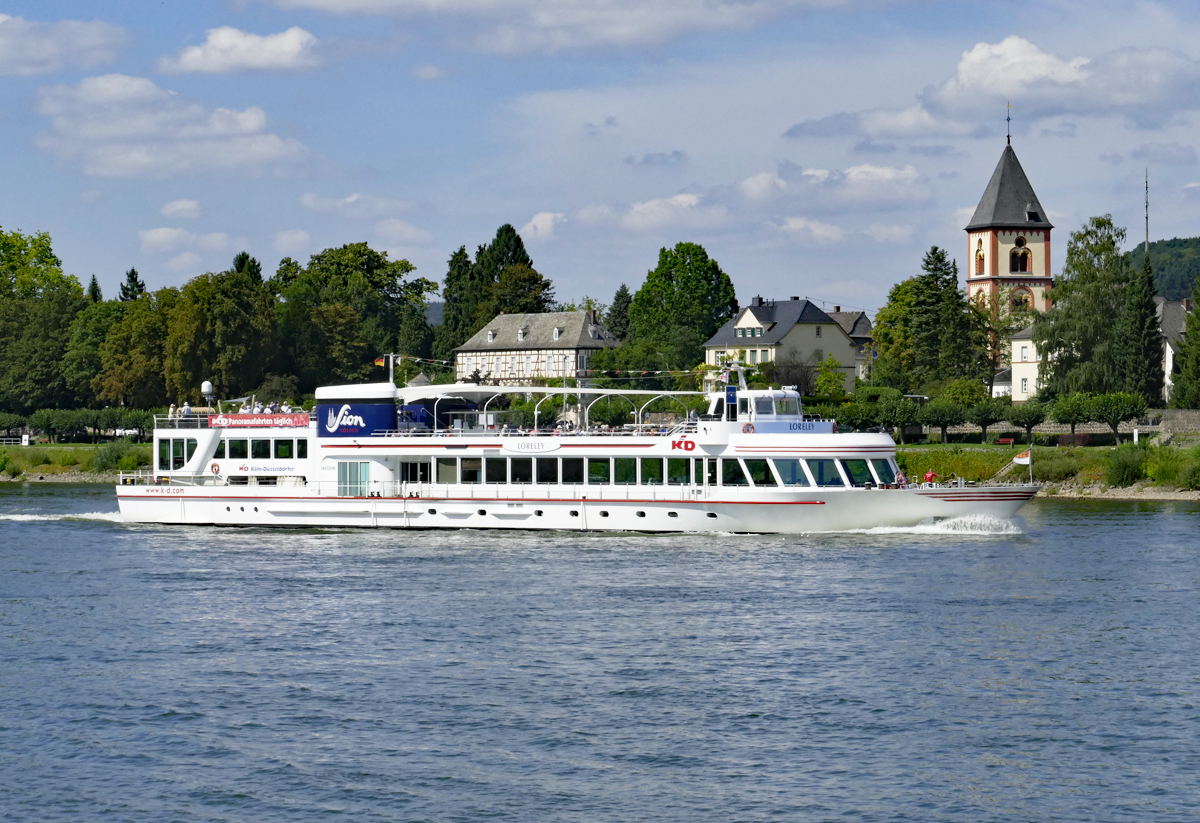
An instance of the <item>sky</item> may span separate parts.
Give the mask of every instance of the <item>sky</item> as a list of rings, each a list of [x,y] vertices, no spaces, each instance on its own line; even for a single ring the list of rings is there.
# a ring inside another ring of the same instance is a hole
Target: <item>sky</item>
[[[1200,3],[1102,0],[394,0],[136,0],[0,2],[0,228],[49,232],[67,271],[113,295],[131,265],[153,290],[227,267],[241,249],[259,258],[269,275],[285,255],[302,261],[324,248],[360,241],[417,265],[417,274],[441,281],[452,251],[486,244],[504,222],[517,226],[539,271],[553,280],[559,301],[592,297],[608,303],[621,282],[637,289],[663,246],[699,242],[733,279],[739,298],[800,296],[875,313],[893,284],[918,272],[923,253],[935,244],[966,260],[964,228],[1003,150],[1009,102],[1013,145],[1053,225],[1053,272],[1062,267],[1069,233],[1093,215],[1111,213],[1136,245],[1143,236],[1143,174],[1150,173],[1152,239],[1200,236]]]

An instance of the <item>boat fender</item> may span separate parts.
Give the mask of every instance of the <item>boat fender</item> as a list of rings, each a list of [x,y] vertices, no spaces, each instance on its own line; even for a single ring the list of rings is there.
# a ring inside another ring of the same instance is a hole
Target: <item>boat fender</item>
[[[750,423],[745,423],[742,429],[742,432],[747,434],[754,433],[755,427]]]
[[[219,465],[217,462],[213,462],[210,467],[210,470],[213,475],[219,474]]]

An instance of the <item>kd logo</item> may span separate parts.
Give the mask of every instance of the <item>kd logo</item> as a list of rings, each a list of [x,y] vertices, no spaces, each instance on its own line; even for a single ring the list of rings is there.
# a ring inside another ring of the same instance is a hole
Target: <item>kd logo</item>
[[[680,450],[691,451],[695,449],[696,445],[694,441],[681,440],[679,441],[671,441],[671,450]]]

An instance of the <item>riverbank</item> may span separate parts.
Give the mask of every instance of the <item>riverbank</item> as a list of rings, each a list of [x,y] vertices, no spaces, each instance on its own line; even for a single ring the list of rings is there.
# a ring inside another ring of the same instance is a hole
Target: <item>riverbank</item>
[[[27,482],[36,483],[67,484],[116,484],[119,479],[118,473],[102,472],[72,471],[52,472],[36,472],[30,473],[24,473],[16,477],[0,474],[0,483],[18,484]]]
[[[1178,488],[1160,487],[1147,482],[1124,487],[1108,486],[1103,484],[1077,485],[1066,483],[1046,483],[1036,496],[1040,498],[1055,499],[1084,499],[1122,501],[1200,501],[1200,490],[1190,490]]]

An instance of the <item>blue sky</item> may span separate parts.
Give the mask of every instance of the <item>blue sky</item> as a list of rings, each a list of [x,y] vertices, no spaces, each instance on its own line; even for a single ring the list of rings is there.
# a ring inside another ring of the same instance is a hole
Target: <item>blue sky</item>
[[[50,232],[66,269],[85,281],[94,273],[109,296],[131,265],[155,288],[226,267],[236,251],[248,250],[272,273],[284,254],[301,259],[328,246],[365,240],[440,281],[452,250],[484,244],[505,221],[520,229],[538,269],[554,280],[560,300],[588,295],[607,301],[622,281],[636,288],[665,244],[701,242],[733,278],[740,298],[799,295],[874,312],[892,284],[917,271],[923,251],[935,243],[964,259],[965,225],[1003,148],[1005,101],[1012,100],[1013,144],[1054,225],[1054,271],[1062,266],[1068,233],[1094,214],[1110,213],[1140,241],[1143,171],[1150,168],[1153,238],[1200,235],[1200,4],[1179,2],[911,2],[871,0],[231,0],[178,2],[0,2],[0,191],[0,227]]]

